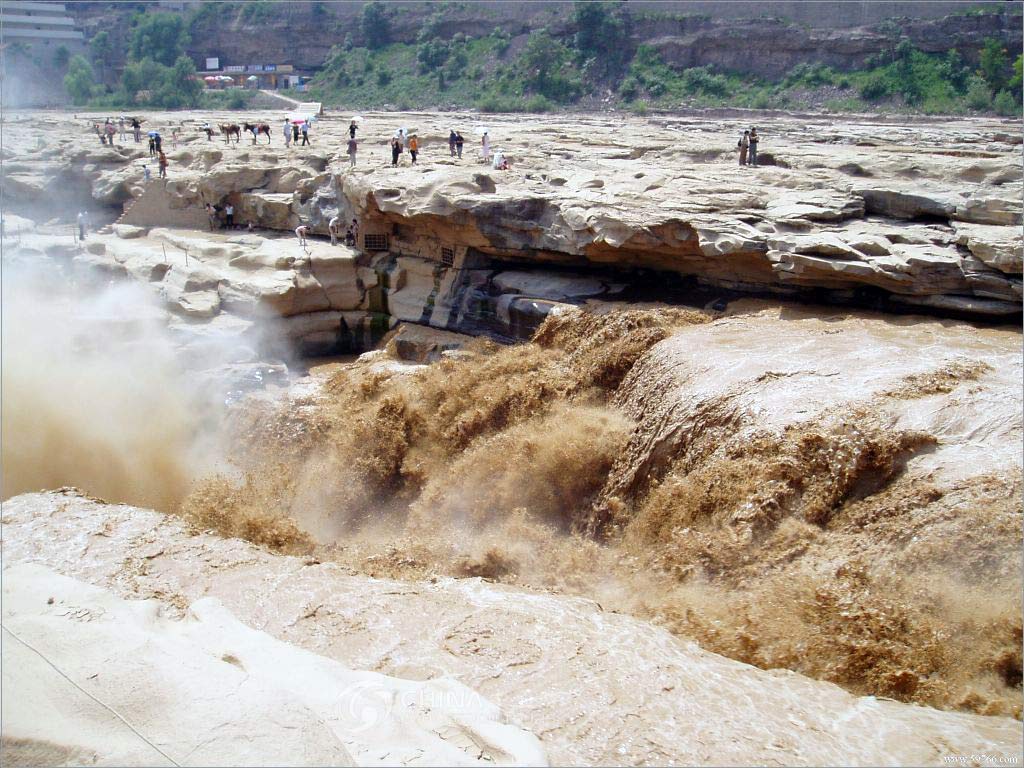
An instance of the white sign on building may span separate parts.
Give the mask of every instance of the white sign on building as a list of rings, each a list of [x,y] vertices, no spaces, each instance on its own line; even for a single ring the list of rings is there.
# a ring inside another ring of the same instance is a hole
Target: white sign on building
[[[205,61],[206,61],[206,70],[217,70],[220,68],[219,61],[219,57],[207,57]]]

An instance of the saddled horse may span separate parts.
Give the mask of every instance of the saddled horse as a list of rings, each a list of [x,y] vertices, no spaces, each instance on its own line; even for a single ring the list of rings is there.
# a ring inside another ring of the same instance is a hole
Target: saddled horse
[[[270,126],[265,123],[259,123],[253,124],[246,122],[243,127],[243,130],[253,133],[253,144],[257,144],[257,138],[259,134],[263,134],[267,136],[268,140],[268,144],[271,143],[271,137]]]
[[[237,144],[240,140],[240,127],[236,124],[219,124],[220,131],[230,145],[231,138],[233,135]]]

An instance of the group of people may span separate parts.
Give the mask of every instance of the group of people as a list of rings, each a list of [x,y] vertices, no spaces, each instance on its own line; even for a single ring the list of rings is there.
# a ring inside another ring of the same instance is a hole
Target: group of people
[[[334,216],[329,220],[328,227],[332,245],[337,245],[338,241],[341,236],[341,228],[342,224],[340,216]],[[344,242],[346,246],[354,247],[357,241],[358,229],[358,224],[357,219],[353,218],[344,235]]]
[[[233,204],[229,201],[223,206],[206,203],[205,210],[208,217],[209,226],[211,231],[220,228],[235,229],[234,210]],[[222,212],[224,216],[223,221],[221,219]],[[252,229],[251,222],[248,228]]]
[[[391,140],[392,166],[397,166],[399,158],[406,146],[406,140],[408,143],[408,148],[411,159],[411,164],[416,165],[419,151],[419,144],[418,137],[414,134],[407,136],[404,131],[399,131]]]
[[[756,127],[753,127],[749,130],[745,130],[737,145],[739,153],[739,165],[757,165],[758,149],[759,138]]]
[[[126,117],[122,116],[118,118],[116,126],[112,118],[107,118],[102,126],[98,123],[94,123],[94,130],[103,145],[113,146],[115,135],[119,136],[119,141],[126,142],[126,125],[132,129],[135,143],[141,142],[141,121],[137,118],[131,118],[126,121]]]
[[[412,165],[416,165],[420,147],[417,134],[407,134],[404,129],[399,129],[390,141],[392,160],[391,166],[397,166],[403,152],[408,149]],[[491,164],[495,170],[508,170],[510,166],[508,158],[501,152],[492,152],[489,131],[485,130],[481,138],[481,151],[484,162]],[[462,159],[465,140],[461,132],[451,128],[448,139],[450,157]],[[349,152],[353,167],[355,164],[355,148],[354,143],[356,126],[354,122],[350,126],[350,133]]]
[[[340,237],[342,224],[340,216],[336,215],[329,220],[328,227],[331,239],[331,246],[337,245]],[[353,218],[344,235],[344,242],[346,246],[354,247],[357,241],[359,226],[357,220]],[[295,229],[295,233],[300,245],[304,250],[307,246],[307,239],[310,233],[310,226],[304,223],[300,223],[300,225]]]
[[[286,148],[290,147],[293,141],[297,147],[300,145],[300,135],[301,137],[301,145],[305,146],[310,145],[309,136],[309,121],[294,122],[286,117],[283,127],[283,135]]]

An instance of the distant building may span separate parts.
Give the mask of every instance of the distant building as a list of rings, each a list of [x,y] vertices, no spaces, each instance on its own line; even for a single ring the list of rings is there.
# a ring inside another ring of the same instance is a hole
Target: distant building
[[[64,3],[34,2],[24,0],[16,3],[0,3],[0,37],[4,44],[19,42],[35,45],[57,46],[63,44],[71,51],[85,48],[84,34],[68,14]]]

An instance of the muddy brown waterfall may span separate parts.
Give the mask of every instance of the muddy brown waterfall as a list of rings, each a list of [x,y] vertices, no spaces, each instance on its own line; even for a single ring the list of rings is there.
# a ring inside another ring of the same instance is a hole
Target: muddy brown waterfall
[[[166,181],[144,178],[145,144],[101,145],[83,121],[56,112],[5,117],[3,355],[4,625],[29,645],[5,637],[4,685],[29,703],[4,714],[4,747],[130,764],[155,762],[149,741],[180,763],[193,748],[211,762],[271,751],[256,733],[308,733],[301,762],[358,763],[430,755],[434,763],[703,764],[778,762],[945,764],[947,755],[1020,755],[1022,403],[1019,125],[994,119],[880,120],[775,117],[757,125],[770,166],[739,168],[732,147],[749,122],[692,116],[395,114],[363,114],[357,167],[346,160],[349,112],[314,115],[310,146],[284,148],[275,110],[247,112],[146,112],[144,125],[178,137]],[[140,734],[96,740],[107,710],[84,707],[59,735],[34,713],[68,686],[31,648],[124,716]],[[485,127],[512,169],[487,167],[470,147],[453,159],[445,144],[453,119],[467,138]],[[200,126],[258,121],[274,126],[270,144],[209,142]],[[392,167],[385,142],[402,126],[419,136],[418,164]],[[45,205],[63,181],[86,199],[66,212]],[[202,691],[202,719],[174,705],[176,690]],[[330,244],[330,219],[358,225],[356,242]],[[82,241],[73,225],[81,207],[94,222]],[[205,206],[234,206],[234,230]],[[224,704],[223,690],[238,690],[239,719]],[[138,690],[166,692],[143,707]],[[140,661],[126,673],[109,655]],[[205,720],[230,724],[214,739]]]

